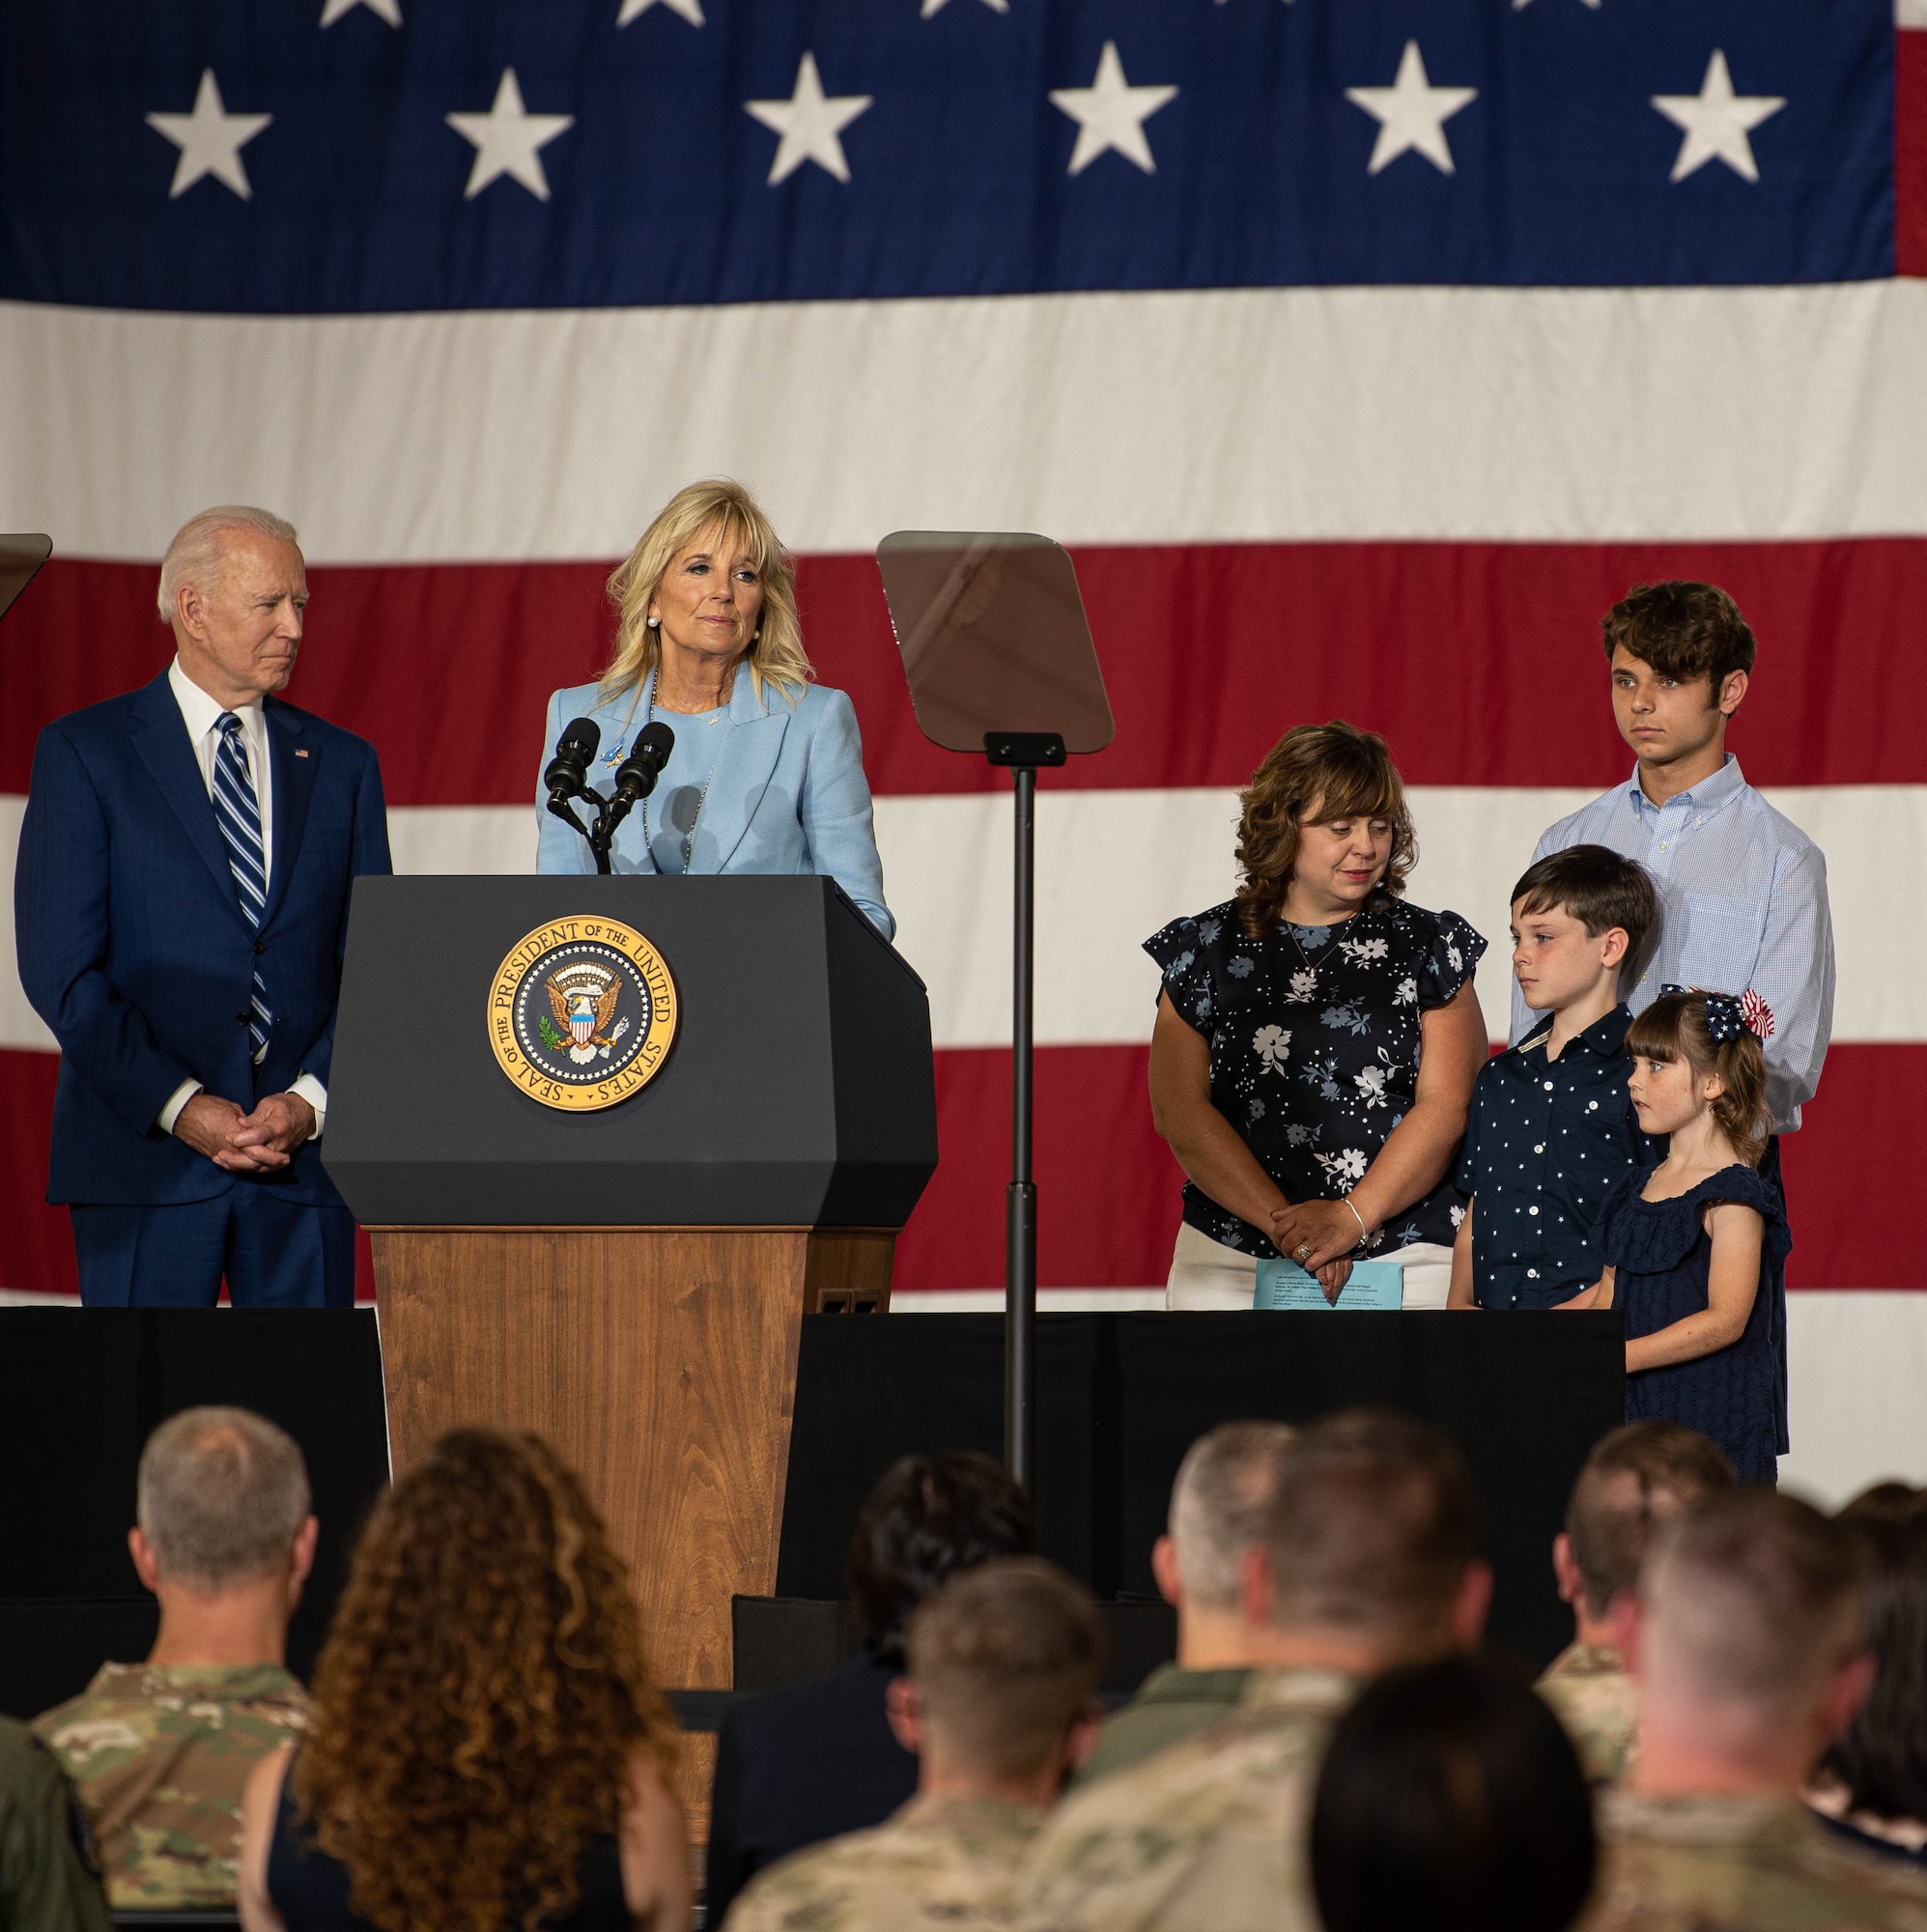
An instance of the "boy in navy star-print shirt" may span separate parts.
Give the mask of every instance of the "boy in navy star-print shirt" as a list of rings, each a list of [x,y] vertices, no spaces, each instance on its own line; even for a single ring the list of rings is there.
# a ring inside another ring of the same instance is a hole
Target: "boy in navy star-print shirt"
[[[1602,1267],[1595,1232],[1607,1190],[1631,1167],[1652,1163],[1661,1152],[1639,1130],[1629,1105],[1623,1041],[1632,1016],[1619,998],[1622,970],[1633,967],[1658,920],[1655,891],[1643,867],[1601,845],[1577,845],[1540,860],[1520,878],[1512,895],[1513,964],[1525,1006],[1549,1017],[1518,1044],[1488,1061],[1475,1086],[1456,1183],[1471,1200],[1457,1233],[1448,1306],[1547,1310],[1597,1282]]]

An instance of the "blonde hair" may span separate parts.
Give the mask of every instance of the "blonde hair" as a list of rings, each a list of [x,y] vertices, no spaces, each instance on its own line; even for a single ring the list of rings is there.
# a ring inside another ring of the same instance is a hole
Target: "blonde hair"
[[[661,633],[648,624],[648,609],[674,558],[703,534],[715,531],[719,551],[733,548],[738,537],[760,573],[763,601],[758,630],[747,660],[759,700],[767,684],[775,684],[792,703],[814,674],[803,643],[794,587],[794,563],[764,512],[743,486],[727,478],[711,478],[685,487],[660,511],[608,582],[608,594],[620,612],[615,646],[600,683],[599,699],[604,702],[639,687],[661,660]]]
[[[205,592],[210,590],[222,559],[222,537],[230,531],[244,530],[298,546],[298,535],[294,525],[269,511],[246,505],[225,505],[203,510],[184,524],[170,542],[161,563],[156,601],[158,612],[164,622],[174,621],[177,594],[183,583],[191,583]]]

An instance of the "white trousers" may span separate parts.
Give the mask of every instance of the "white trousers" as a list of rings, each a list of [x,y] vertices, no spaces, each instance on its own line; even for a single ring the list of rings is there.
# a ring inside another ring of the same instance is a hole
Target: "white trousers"
[[[1257,1259],[1215,1241],[1188,1223],[1181,1223],[1167,1282],[1167,1311],[1251,1310],[1255,1293]],[[1415,1243],[1372,1259],[1394,1260],[1403,1266],[1403,1308],[1444,1308],[1449,1292],[1453,1249],[1440,1243]]]

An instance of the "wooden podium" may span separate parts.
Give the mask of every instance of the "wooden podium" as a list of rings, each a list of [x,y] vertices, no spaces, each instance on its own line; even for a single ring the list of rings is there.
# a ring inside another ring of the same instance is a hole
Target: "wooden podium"
[[[393,1463],[404,1470],[448,1429],[472,1424],[540,1433],[581,1472],[633,1573],[653,1672],[666,1688],[729,1688],[731,1596],[774,1591],[802,1315],[887,1310],[894,1237],[936,1164],[935,1107],[927,1002],[921,982],[827,879],[588,877],[361,879],[355,884],[334,1051],[325,1163],[373,1241]],[[556,1085],[510,1042],[506,1065],[496,1050],[513,985],[538,1016],[549,1009],[546,978],[609,969],[611,934],[642,939],[667,976],[676,1032],[652,1078],[609,1107],[580,1110],[544,1103],[529,1089]],[[708,1750],[692,1751],[684,1797],[706,1800]]]

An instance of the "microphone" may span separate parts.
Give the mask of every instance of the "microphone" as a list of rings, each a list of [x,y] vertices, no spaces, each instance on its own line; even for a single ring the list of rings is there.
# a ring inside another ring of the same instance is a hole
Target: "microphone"
[[[557,742],[554,755],[545,772],[543,781],[550,794],[552,805],[580,794],[585,787],[587,770],[599,748],[600,732],[598,725],[589,718],[578,718],[566,725]]]
[[[651,792],[673,749],[675,735],[667,725],[660,722],[652,722],[644,726],[630,753],[616,769],[612,803],[625,810]]]

